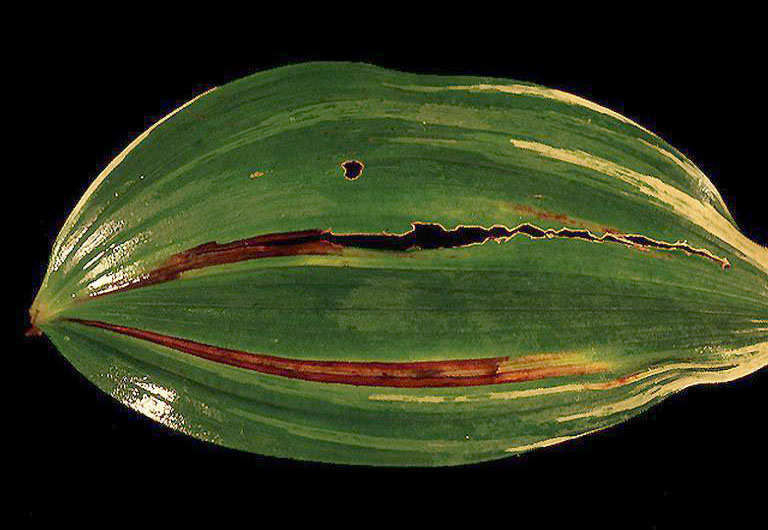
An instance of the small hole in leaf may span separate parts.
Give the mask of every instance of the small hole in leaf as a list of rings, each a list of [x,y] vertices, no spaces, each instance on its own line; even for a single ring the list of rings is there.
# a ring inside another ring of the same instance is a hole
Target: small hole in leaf
[[[344,177],[349,180],[354,180],[358,178],[362,173],[365,166],[362,162],[355,160],[348,160],[340,164],[344,171]]]

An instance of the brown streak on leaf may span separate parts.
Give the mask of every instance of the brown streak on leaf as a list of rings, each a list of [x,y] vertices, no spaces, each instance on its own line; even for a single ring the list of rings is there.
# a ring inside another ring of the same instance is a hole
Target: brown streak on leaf
[[[577,219],[564,214],[557,213],[546,210],[536,208],[526,204],[515,204],[512,208],[520,215],[524,217],[534,217],[541,220],[561,222],[565,226],[579,226],[589,230],[605,232],[616,234],[620,234],[619,230],[609,226],[603,225],[582,219]]]
[[[523,356],[515,359],[505,357],[453,360],[407,362],[322,361],[293,359],[229,349],[140,329],[91,320],[69,319],[70,321],[147,341],[214,362],[267,374],[310,381],[365,386],[374,386],[408,388],[473,386],[528,381],[564,376],[592,374],[607,371],[606,363],[586,362],[579,356],[571,353]]]
[[[307,230],[303,231],[269,234],[222,244],[211,241],[173,255],[158,267],[148,272],[135,282],[113,289],[108,289],[91,295],[95,296],[148,286],[177,279],[182,273],[191,270],[261,258],[301,255],[341,254],[342,247],[320,238],[325,233],[321,230]]]

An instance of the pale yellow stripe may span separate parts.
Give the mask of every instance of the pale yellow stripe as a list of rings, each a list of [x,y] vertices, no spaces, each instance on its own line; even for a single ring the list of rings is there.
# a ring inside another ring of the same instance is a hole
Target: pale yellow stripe
[[[468,396],[428,396],[405,394],[372,394],[367,397],[372,401],[402,402],[415,403],[453,403],[468,402],[472,399]]]
[[[654,176],[643,174],[610,161],[579,150],[571,150],[554,147],[546,144],[512,138],[510,141],[515,147],[531,151],[545,157],[583,167],[619,179],[636,187],[639,191],[660,201],[679,214],[739,251],[748,261],[762,270],[768,273],[768,248],[763,247],[745,237],[735,226],[718,212],[711,204],[700,201]]]
[[[402,394],[372,394],[368,396],[368,400],[375,401],[400,402],[419,403],[443,403],[448,402],[450,398],[439,396],[422,396]]]

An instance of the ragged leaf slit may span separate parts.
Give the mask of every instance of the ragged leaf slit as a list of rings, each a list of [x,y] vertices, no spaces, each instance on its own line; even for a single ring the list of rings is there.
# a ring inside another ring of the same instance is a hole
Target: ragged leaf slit
[[[110,286],[89,296],[94,296],[156,284],[176,279],[185,271],[260,258],[301,255],[319,255],[342,254],[344,247],[386,251],[403,251],[457,248],[481,244],[494,240],[498,242],[508,241],[520,233],[534,239],[570,238],[599,243],[610,242],[632,247],[672,251],[677,250],[713,261],[724,269],[731,266],[727,259],[716,256],[706,249],[694,248],[684,242],[669,243],[634,234],[619,234],[607,232],[598,237],[588,230],[567,228],[555,229],[544,229],[528,223],[523,223],[511,229],[501,225],[495,225],[490,228],[460,225],[450,231],[436,223],[413,222],[411,231],[400,234],[370,233],[337,234],[329,230],[310,230],[270,234],[224,243],[208,242],[171,256],[165,263],[130,283]]]
[[[490,240],[507,241],[518,234],[524,234],[533,239],[571,238],[600,243],[605,242],[619,243],[627,246],[666,250],[678,250],[714,261],[724,269],[731,266],[727,259],[716,256],[706,249],[695,248],[684,242],[669,243],[655,240],[645,236],[634,234],[621,234],[606,232],[601,236],[597,236],[588,230],[567,228],[555,229],[543,229],[528,223],[521,224],[511,229],[502,225],[495,225],[490,228],[460,225],[449,231],[439,224],[414,222],[411,230],[402,234],[335,234],[326,231],[322,237],[328,241],[343,246],[384,250],[397,250],[455,248],[485,243]]]

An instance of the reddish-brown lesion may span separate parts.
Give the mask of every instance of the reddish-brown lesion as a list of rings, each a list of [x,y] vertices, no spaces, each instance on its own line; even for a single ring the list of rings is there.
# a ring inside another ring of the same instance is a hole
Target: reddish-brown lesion
[[[320,230],[307,230],[302,231],[268,234],[226,243],[208,242],[173,255],[164,262],[135,281],[115,289],[108,289],[94,295],[137,288],[169,281],[177,279],[183,272],[212,266],[270,257],[305,255],[341,254],[342,247],[322,238],[326,231]]]
[[[513,208],[520,216],[528,218],[533,217],[541,220],[558,222],[565,226],[578,226],[591,231],[615,234],[622,233],[614,227],[592,222],[584,219],[571,217],[565,214],[550,211],[534,207],[527,204],[514,204]]]
[[[486,385],[527,381],[556,377],[592,374],[607,371],[605,363],[592,362],[571,353],[520,356],[516,358],[500,357],[454,360],[402,362],[329,361],[293,359],[224,348],[150,331],[92,320],[70,319],[70,321],[147,341],[214,362],[267,374],[310,381],[365,386],[400,387],[448,387]]]

